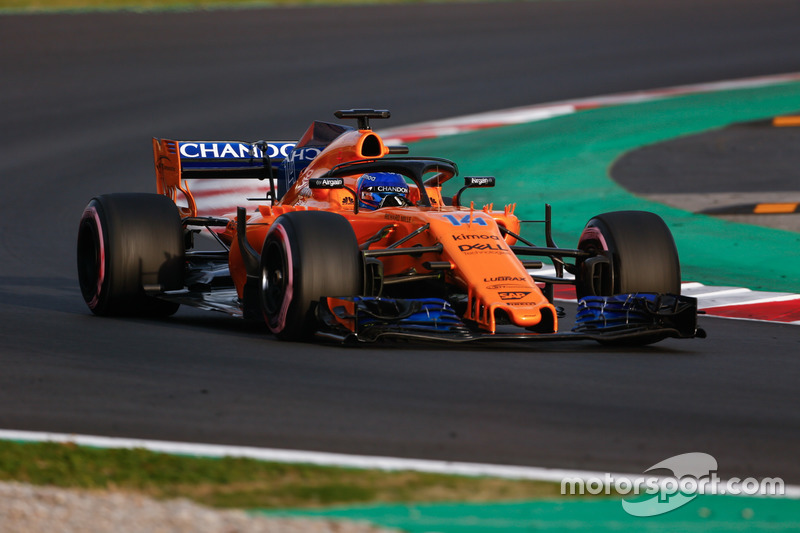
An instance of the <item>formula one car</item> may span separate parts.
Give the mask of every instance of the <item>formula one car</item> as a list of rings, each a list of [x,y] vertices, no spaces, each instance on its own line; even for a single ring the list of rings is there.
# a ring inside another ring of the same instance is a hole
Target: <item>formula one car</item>
[[[543,247],[522,238],[514,203],[496,211],[491,204],[478,208],[463,199],[468,189],[495,186],[494,176],[464,177],[464,185],[451,198],[443,194],[442,186],[458,174],[456,163],[442,158],[410,157],[406,146],[388,146],[370,126],[370,120],[390,117],[388,110],[337,110],[336,118],[357,120],[357,128],[315,121],[298,142],[181,141],[153,139],[158,194],[112,193],[92,198],[82,215],[77,242],[79,282],[85,301],[94,314],[169,316],[182,304],[263,321],[281,339],[296,341],[319,337],[341,341],[369,342],[389,338],[462,342],[480,340],[590,339],[612,343],[647,344],[669,337],[686,338],[706,336],[697,326],[697,301],[680,295],[680,266],[673,238],[665,223],[654,213],[635,211],[604,213],[590,219],[574,249],[558,248],[552,240],[550,207],[545,208]],[[261,180],[264,195],[250,211],[241,205],[225,217],[201,213],[189,184],[207,180]],[[557,322],[564,310],[553,305],[554,286],[573,283],[580,301],[574,329],[559,333]],[[215,251],[196,248],[199,233],[208,234],[219,244]],[[539,258],[547,258],[553,265],[551,274],[536,274],[544,266]]]

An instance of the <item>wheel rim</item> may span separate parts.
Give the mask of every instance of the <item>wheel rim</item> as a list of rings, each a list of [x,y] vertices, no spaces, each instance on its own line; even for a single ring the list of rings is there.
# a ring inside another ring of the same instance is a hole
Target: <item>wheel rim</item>
[[[583,287],[578,286],[579,293],[588,286],[588,294],[606,295],[639,292],[668,293],[680,294],[680,266],[672,234],[661,218],[651,212],[633,211],[622,211],[601,214],[589,221],[579,241],[578,248],[589,251],[602,252],[608,255],[611,263],[594,265],[598,269],[591,279],[587,278]]]
[[[268,327],[275,333],[281,333],[287,326],[287,318],[294,294],[293,265],[290,240],[286,230],[281,224],[275,224],[267,238],[262,256],[261,281],[261,291],[264,311]]]
[[[614,286],[613,265],[603,266],[605,265],[597,265],[591,277],[582,280],[580,284],[576,286],[579,298],[586,295],[602,295],[615,293]],[[578,244],[578,249],[588,252],[591,254],[610,253],[609,245],[603,233],[602,229],[595,225],[595,221],[593,218],[584,229]]]
[[[81,221],[78,239],[78,266],[79,282],[83,296],[90,308],[94,308],[99,304],[98,300],[101,293],[105,277],[105,251],[96,209],[87,209]]]
[[[276,242],[270,242],[266,249],[266,256],[262,266],[261,281],[261,286],[264,303],[264,308],[267,314],[271,317],[277,314],[285,297],[286,289],[286,264],[284,251]]]

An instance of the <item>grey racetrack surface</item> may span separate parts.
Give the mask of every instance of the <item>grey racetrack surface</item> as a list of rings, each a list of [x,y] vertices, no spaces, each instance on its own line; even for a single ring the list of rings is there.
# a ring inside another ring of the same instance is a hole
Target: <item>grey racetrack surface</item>
[[[800,180],[796,180],[799,156],[796,148],[800,142],[800,127],[773,127],[770,119],[751,123],[738,124],[695,135],[689,135],[631,151],[615,162],[609,172],[615,181],[635,194],[647,197],[657,202],[675,206],[692,212],[706,212],[716,210],[718,216],[728,220],[800,232],[800,214],[752,214],[753,206],[765,203],[800,203]],[[658,180],[641,179],[647,175],[658,175]]]
[[[668,341],[647,349],[617,350],[579,343],[467,348],[398,345],[357,349],[279,342],[259,329],[219,315],[187,310],[165,321],[101,319],[90,316],[77,289],[74,248],[78,216],[91,195],[110,191],[154,191],[150,138],[295,138],[313,118],[330,119],[333,109],[364,106],[392,109],[395,125],[474,112],[583,96],[794,71],[800,49],[800,6],[794,0],[590,1],[245,10],[191,13],[0,16],[0,162],[2,230],[0,234],[0,428],[36,430],[557,467],[636,472],[677,453],[701,450],[718,458],[721,476],[777,476],[800,483],[796,451],[800,442],[798,330],[792,326],[701,319],[711,338],[693,341]]]

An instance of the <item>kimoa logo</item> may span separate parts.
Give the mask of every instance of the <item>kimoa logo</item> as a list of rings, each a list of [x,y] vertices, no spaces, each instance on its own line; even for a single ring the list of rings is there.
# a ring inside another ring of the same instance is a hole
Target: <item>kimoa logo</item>
[[[452,235],[453,240],[457,241],[464,240],[500,240],[500,237],[496,235],[486,234],[460,234],[458,235]]]

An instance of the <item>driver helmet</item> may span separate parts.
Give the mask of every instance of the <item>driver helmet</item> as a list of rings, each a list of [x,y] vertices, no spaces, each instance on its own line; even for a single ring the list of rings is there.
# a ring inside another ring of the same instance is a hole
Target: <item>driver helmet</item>
[[[359,207],[372,210],[388,206],[400,206],[407,205],[407,195],[410,189],[401,175],[395,173],[381,172],[364,174],[357,180],[357,194],[359,202]]]

